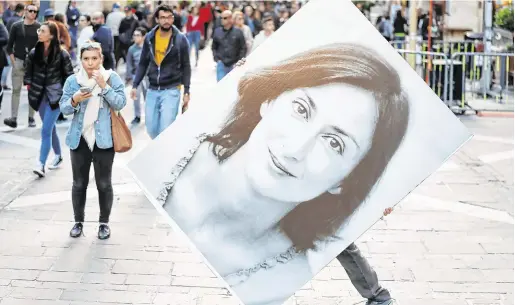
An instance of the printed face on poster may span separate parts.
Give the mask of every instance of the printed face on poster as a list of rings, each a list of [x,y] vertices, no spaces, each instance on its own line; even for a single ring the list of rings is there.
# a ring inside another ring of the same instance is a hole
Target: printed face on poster
[[[191,108],[129,163],[129,168],[149,199],[179,232],[184,234],[214,272],[224,280],[232,292],[246,305],[266,305],[283,303],[380,218],[385,208],[393,207],[443,164],[471,135],[433,92],[349,0],[311,0],[271,37],[249,56],[244,66],[236,68],[218,84],[208,98],[191,101]]]

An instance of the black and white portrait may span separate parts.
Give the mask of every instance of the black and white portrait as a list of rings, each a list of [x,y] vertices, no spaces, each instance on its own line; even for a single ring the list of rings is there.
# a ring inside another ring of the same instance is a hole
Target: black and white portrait
[[[349,0],[312,0],[248,58],[245,66],[238,68],[221,81],[211,99],[190,110],[139,154],[129,167],[151,201],[180,230],[245,305],[280,305],[313,277],[343,249],[362,234],[379,219],[384,208],[394,206],[446,160],[470,135],[401,57],[380,36]],[[346,14],[345,18],[327,17],[318,36],[302,41],[300,37],[311,33],[295,33],[312,12],[319,11],[326,1]],[[352,37],[337,28],[352,25],[359,36]],[[438,121],[439,127],[426,126],[430,121]],[[443,130],[448,130],[449,137],[441,138]]]

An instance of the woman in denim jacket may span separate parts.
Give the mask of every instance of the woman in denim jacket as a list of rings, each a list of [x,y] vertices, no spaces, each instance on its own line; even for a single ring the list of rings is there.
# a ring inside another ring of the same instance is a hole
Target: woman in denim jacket
[[[113,201],[113,192],[111,179],[113,162],[115,153],[112,140],[110,107],[119,112],[126,104],[123,81],[117,73],[111,70],[105,70],[102,65],[103,59],[101,47],[99,43],[87,41],[80,48],[81,69],[67,79],[64,88],[64,92],[60,102],[60,111],[67,116],[73,114],[72,122],[66,136],[66,143],[70,148],[73,178],[72,195],[75,223],[70,233],[70,237],[79,237],[83,232],[84,213],[86,201],[86,191],[88,186],[91,163],[93,164],[99,199],[100,210],[98,239],[106,239],[110,237],[109,218]]]

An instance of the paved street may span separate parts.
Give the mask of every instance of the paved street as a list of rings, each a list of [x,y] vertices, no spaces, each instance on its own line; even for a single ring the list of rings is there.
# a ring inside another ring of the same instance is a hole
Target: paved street
[[[78,305],[123,304],[224,305],[236,304],[222,284],[174,232],[146,199],[125,168],[126,161],[149,141],[142,125],[133,128],[135,150],[117,156],[114,171],[115,202],[111,221],[113,234],[110,240],[100,241],[96,238],[98,203],[92,174],[86,217],[85,237],[75,240],[68,237],[73,218],[71,202],[71,169],[67,152],[63,168],[49,173],[45,179],[35,180],[30,172],[38,154],[40,121],[36,129],[21,128],[13,131],[0,126],[0,256],[0,305]],[[393,213],[378,223],[358,240],[358,245],[376,269],[383,285],[390,290],[399,305],[513,305],[513,141],[513,118],[470,117],[460,118],[476,136],[412,194],[399,204]],[[333,261],[290,300],[288,304],[325,304],[332,305],[364,304],[337,261]],[[215,71],[209,51],[205,51],[194,74],[192,88],[193,104],[200,94],[208,96],[210,86],[215,85]],[[2,119],[10,113],[9,93],[2,104]],[[58,126],[64,151],[64,138],[68,123]],[[132,120],[132,103],[124,111],[126,121]],[[19,117],[25,120],[27,113],[26,96]]]

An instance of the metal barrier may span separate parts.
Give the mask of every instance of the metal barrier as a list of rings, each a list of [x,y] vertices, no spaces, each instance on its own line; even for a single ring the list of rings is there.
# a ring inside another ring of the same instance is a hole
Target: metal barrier
[[[435,40],[431,40],[431,49],[430,51],[428,41],[418,38],[416,42],[416,51],[429,52],[445,53],[449,58],[452,53],[461,52],[473,52],[482,51],[482,49],[477,47],[483,42],[476,43],[478,42],[470,40],[464,41],[457,41]],[[408,35],[405,40],[393,40],[389,43],[396,49],[410,49],[410,41]]]
[[[445,52],[414,51],[402,49],[395,50],[406,60],[410,63],[419,76],[424,79],[431,88],[452,111],[456,113],[465,114],[467,110],[478,111],[469,105],[467,101],[477,100],[482,96],[483,100],[491,99],[498,103],[506,103],[513,102],[513,76],[514,62],[512,53],[453,52],[450,56]],[[485,73],[485,68],[490,69],[490,74]],[[452,48],[451,43],[447,47]],[[486,84],[488,78],[490,83]]]
[[[409,62],[407,55],[415,56],[415,71],[421,76],[437,95],[441,98],[443,102],[447,104],[448,100],[448,95],[449,81],[448,77],[449,73],[449,59],[447,55],[443,53],[418,51],[402,50],[396,50],[403,58]]]
[[[485,101],[489,97],[493,97],[497,103],[506,103],[510,98],[510,67],[513,66],[513,53],[488,53],[466,52],[457,52],[452,55],[449,62],[450,68],[449,96],[448,101],[457,103],[459,109],[464,110],[467,105],[466,99],[472,94],[472,98],[482,96]],[[485,70],[485,68],[490,70],[489,77]],[[487,83],[488,79],[491,82]]]

